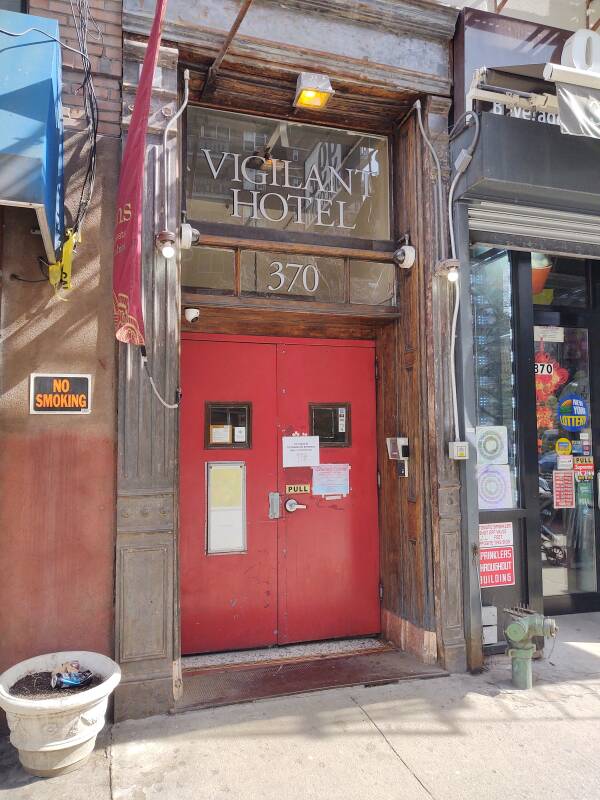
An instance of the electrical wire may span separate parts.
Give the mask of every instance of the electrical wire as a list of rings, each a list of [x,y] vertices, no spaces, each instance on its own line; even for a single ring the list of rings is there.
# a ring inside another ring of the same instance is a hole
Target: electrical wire
[[[442,221],[443,207],[443,192],[441,166],[440,162],[434,147],[425,130],[423,123],[421,109],[421,103],[418,99],[414,104],[413,108],[416,110],[418,123],[421,134],[431,154],[436,170],[436,184],[437,188],[436,203],[436,217],[438,233],[438,257],[443,260],[445,253],[445,244]]]
[[[81,86],[87,128],[88,156],[87,165],[83,180],[78,208],[74,218],[72,229],[74,234],[79,235],[90,206],[94,188],[96,173],[98,125],[98,104],[94,86],[87,41],[90,22],[94,25],[101,38],[102,34],[92,16],[88,0],[70,0],[73,22],[80,50],[83,56],[83,66],[84,76]]]
[[[169,230],[169,165],[168,142],[168,133],[170,129],[177,121],[184,111],[188,104],[189,96],[189,84],[190,74],[189,69],[185,69],[184,74],[184,97],[181,105],[175,114],[170,118],[165,126],[163,134],[163,180],[164,202],[164,230]]]
[[[89,207],[93,193],[96,171],[97,142],[98,130],[98,105],[93,83],[92,66],[87,44],[89,22],[91,22],[102,40],[102,34],[96,21],[92,16],[89,5],[89,0],[70,0],[73,22],[77,38],[79,49],[66,44],[48,32],[36,27],[32,27],[20,32],[15,32],[0,28],[0,33],[17,38],[35,32],[59,44],[61,48],[77,54],[81,57],[82,61],[84,77],[81,85],[88,143],[88,160],[82,186],[78,208],[75,214],[72,229],[74,234],[79,234]]]
[[[459,119],[450,132],[450,138],[455,135],[459,125],[471,118],[475,123],[475,133],[469,147],[465,150],[466,155],[461,159],[460,164],[450,186],[448,200],[448,214],[451,254],[452,259],[457,259],[454,225],[454,215],[453,211],[454,199],[454,194],[458,181],[470,163],[478,141],[480,132],[480,123],[477,114],[471,111],[467,111]],[[450,363],[452,402],[455,437],[455,441],[460,441],[460,425],[458,407],[456,369],[456,334],[460,302],[460,275],[455,284],[455,297],[450,340]]]
[[[40,279],[30,279],[24,278],[14,273],[10,274],[10,279],[25,283],[30,284],[42,283],[48,281],[48,274],[44,272],[42,265],[49,266],[45,260],[41,257],[38,257],[38,265],[41,273],[43,277]]]
[[[142,363],[145,370],[153,391],[160,403],[166,408],[171,410],[179,408],[179,398],[177,402],[172,404],[167,402],[161,395],[149,370],[147,355],[144,347],[139,350],[141,353]]]

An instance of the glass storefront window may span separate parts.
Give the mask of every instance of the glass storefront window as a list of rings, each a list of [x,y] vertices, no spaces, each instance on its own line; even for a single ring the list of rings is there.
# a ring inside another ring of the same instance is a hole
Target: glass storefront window
[[[353,239],[390,240],[389,171],[387,138],[379,136],[194,107],[190,107],[187,114],[186,194],[188,218],[196,221],[233,224],[245,228],[273,229],[290,233],[307,233]]]
[[[588,302],[588,294],[585,265],[585,261],[581,259],[568,258],[533,252],[531,256],[532,268],[532,288],[534,305],[547,306],[564,306],[585,307]]]
[[[534,330],[536,402],[543,591],[545,597],[596,591],[596,571],[593,436],[591,410],[588,331],[583,328],[554,326],[536,326]]]
[[[486,510],[515,508],[518,502],[515,394],[511,268],[508,250],[474,246],[471,252],[471,292],[473,311],[476,408],[476,437],[479,509]]]

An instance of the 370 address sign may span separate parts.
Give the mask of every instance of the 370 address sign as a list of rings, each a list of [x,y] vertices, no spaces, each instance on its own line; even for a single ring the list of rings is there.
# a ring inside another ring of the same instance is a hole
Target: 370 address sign
[[[285,263],[278,261],[273,261],[270,265],[270,282],[267,287],[269,291],[276,292],[283,292],[292,293],[297,286],[297,292],[301,285],[306,293],[315,294],[318,290],[320,279],[319,271],[317,266],[313,264],[305,264],[289,262]]]

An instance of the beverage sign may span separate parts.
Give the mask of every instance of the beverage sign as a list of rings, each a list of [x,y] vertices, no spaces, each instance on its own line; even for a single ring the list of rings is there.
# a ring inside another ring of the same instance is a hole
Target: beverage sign
[[[91,374],[43,374],[38,373],[30,375],[30,414],[88,414],[91,410]]]
[[[479,527],[480,557],[480,588],[488,588],[502,586],[510,586],[515,584],[513,525],[509,522],[482,524]]]

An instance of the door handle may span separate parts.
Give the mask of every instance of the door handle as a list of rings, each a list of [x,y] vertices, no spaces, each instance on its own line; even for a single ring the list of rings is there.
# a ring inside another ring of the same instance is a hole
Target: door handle
[[[269,519],[279,519],[281,516],[281,500],[279,492],[269,492]]]
[[[302,509],[306,509],[307,507],[306,505],[300,504],[293,498],[288,498],[285,503],[285,510],[291,513],[297,510]]]

